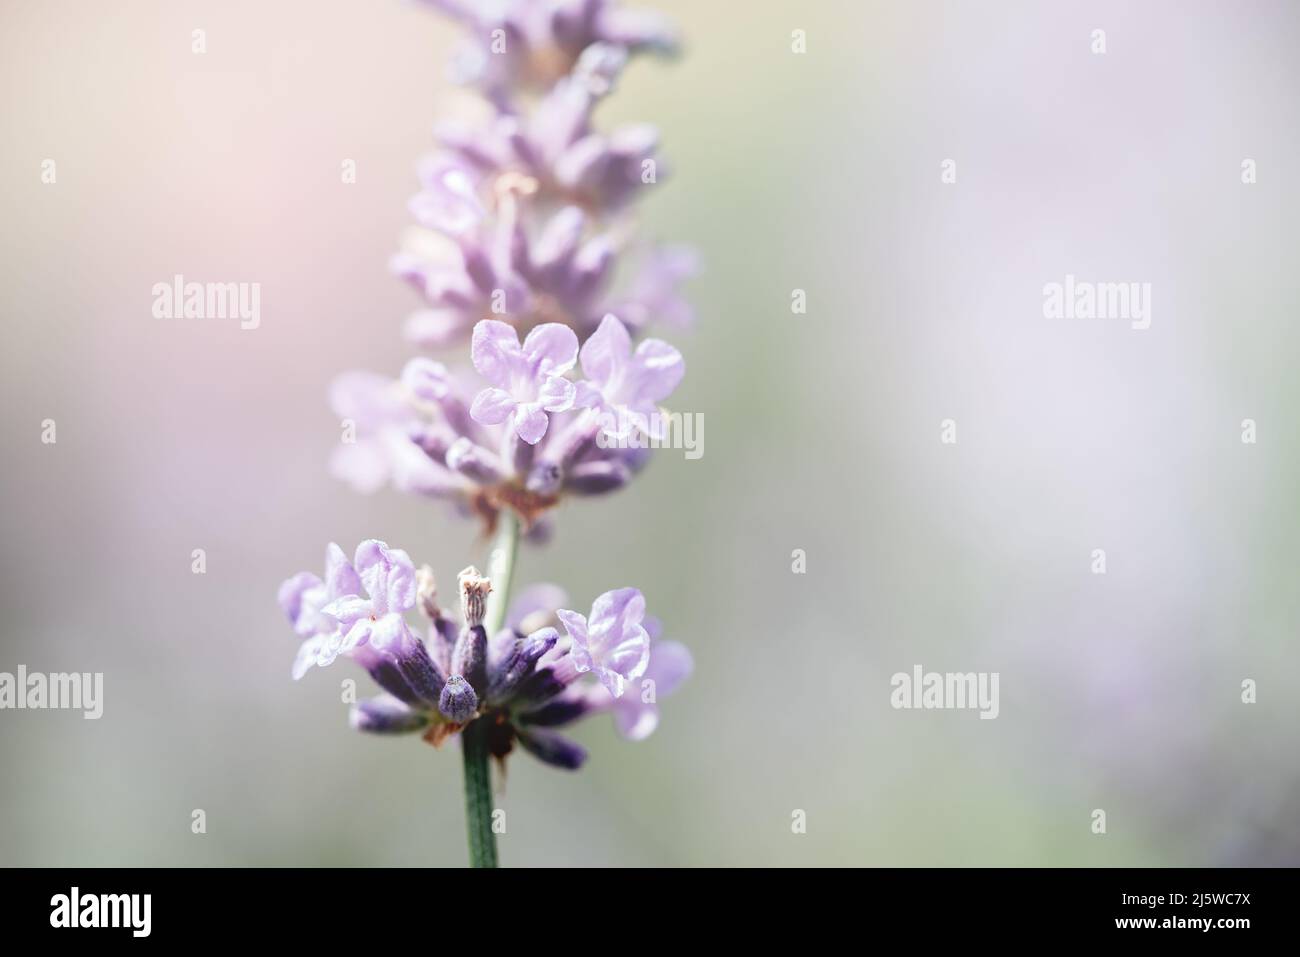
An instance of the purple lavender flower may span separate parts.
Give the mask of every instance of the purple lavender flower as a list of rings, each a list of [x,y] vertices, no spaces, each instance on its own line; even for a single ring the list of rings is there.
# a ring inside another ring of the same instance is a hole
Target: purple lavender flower
[[[655,322],[678,329],[690,328],[694,320],[694,312],[690,304],[680,293],[681,285],[700,272],[700,256],[689,246],[647,244],[640,252],[640,258],[632,272],[632,279],[622,299],[615,299],[606,311],[620,317],[629,328],[640,330]]]
[[[484,126],[443,123],[435,132],[444,152],[422,164],[421,177],[426,189],[413,201],[412,211],[423,224],[456,236],[488,216],[487,201],[508,181],[526,179],[538,202],[547,206],[572,204],[607,215],[623,209],[641,186],[659,182],[666,173],[657,155],[659,133],[651,124],[624,124],[607,135],[594,129],[591,116],[598,103],[611,92],[627,58],[619,48],[598,43],[584,51],[571,74],[559,80],[528,115],[506,111]]]
[[[519,224],[503,236],[486,229],[459,236],[453,244],[430,232],[414,234],[406,249],[393,258],[392,270],[415,287],[429,304],[409,317],[404,328],[407,339],[424,348],[439,349],[461,343],[481,318],[507,319],[524,333],[542,322],[563,322],[582,336],[589,335],[609,311],[624,317],[637,330],[658,321],[682,327],[690,322],[691,313],[679,286],[693,274],[693,258],[676,249],[640,248],[618,264],[622,241],[612,231],[593,228],[587,213],[570,205],[533,224]],[[627,282],[615,283],[616,267]]]
[[[369,494],[390,483],[400,490],[424,495],[448,496],[464,488],[464,483],[453,473],[441,466],[423,451],[418,441],[425,429],[420,414],[394,380],[370,372],[349,372],[338,377],[330,387],[331,406],[345,425],[345,440],[335,448],[330,461],[331,472],[364,494]]]
[[[281,584],[278,601],[299,634],[305,636],[293,666],[293,676],[297,681],[313,666],[326,667],[341,655],[352,658],[369,671],[380,685],[404,702],[435,702],[442,690],[443,677],[430,658],[423,643],[410,630],[401,616],[414,602],[414,571],[404,552],[389,549],[384,543],[369,539],[358,547],[354,566],[335,543],[328,547],[324,582],[309,573],[301,573]]]
[[[601,431],[613,438],[626,438],[634,428],[657,439],[662,436],[663,428],[657,405],[674,391],[684,375],[684,362],[679,351],[660,339],[645,339],[633,351],[631,338],[624,325],[614,315],[606,315],[597,330],[581,347],[582,368],[588,379],[579,384],[575,405],[600,409],[604,414]]]
[[[628,740],[642,740],[650,736],[658,726],[659,718],[658,700],[674,692],[692,673],[694,665],[689,649],[680,642],[660,640],[657,619],[647,619],[644,624],[651,637],[649,659],[646,670],[639,682],[624,695],[609,702],[617,731]]]
[[[461,514],[480,517],[490,531],[504,509],[524,519],[530,541],[544,542],[550,530],[545,513],[567,495],[603,494],[624,487],[646,460],[645,449],[606,447],[596,441],[599,422],[596,410],[586,409],[531,414],[524,408],[525,437],[533,437],[527,430],[548,419],[546,432],[534,446],[516,437],[518,402],[500,424],[485,424],[470,414],[477,388],[467,378],[428,358],[411,359],[397,381],[371,373],[347,373],[332,388],[335,406],[349,430],[330,463],[333,473],[367,494],[386,484],[399,490],[451,502]],[[511,337],[503,337],[516,362],[527,365],[524,347]],[[576,387],[560,376],[549,376],[559,381],[548,386],[554,394],[563,394]],[[564,350],[568,359],[574,345],[570,339]]]
[[[556,612],[573,642],[570,652],[579,673],[592,671],[614,698],[622,696],[627,681],[635,680],[644,674],[649,661],[649,635],[641,624],[645,611],[645,602],[642,593],[634,588],[623,588],[601,594],[593,604],[589,618],[568,609],[561,609]]]
[[[471,408],[471,417],[483,424],[496,425],[510,420],[512,428],[523,441],[535,446],[546,433],[549,422],[547,412],[563,412],[573,406],[575,386],[562,376],[573,367],[577,359],[578,341],[572,329],[554,322],[538,326],[529,333],[521,347],[516,331],[506,323],[485,319],[475,327],[471,355],[474,366],[493,386],[477,394]]]
[[[471,341],[470,358],[488,388],[429,358],[411,359],[396,379],[358,371],[339,376],[329,393],[344,432],[330,469],[364,492],[386,486],[452,502],[461,513],[480,517],[496,538],[489,566],[504,568],[501,601],[509,597],[514,550],[520,536],[543,542],[549,535],[548,512],[566,496],[602,494],[624,487],[647,460],[645,448],[610,446],[602,438],[658,433],[658,405],[678,386],[685,370],[680,352],[658,339],[634,340],[650,323],[686,324],[691,313],[678,288],[696,269],[693,253],[635,240],[628,207],[664,176],[656,128],[642,123],[598,130],[594,109],[613,89],[631,53],[671,48],[671,33],[658,15],[624,11],[611,0],[425,0],[470,28],[470,50],[460,61],[461,78],[479,84],[495,112],[487,122],[470,127],[445,125],[437,132],[438,151],[419,166],[420,189],[409,205],[417,224],[392,268],[421,291],[427,306],[407,321],[407,337],[434,348]],[[342,655],[364,666],[384,692],[351,708],[352,727],[381,735],[419,732],[435,747],[458,735],[464,748],[471,863],[495,867],[488,757],[503,761],[517,747],[556,767],[576,769],[587,751],[556,731],[589,714],[610,711],[623,736],[642,739],[658,724],[657,698],[672,692],[691,672],[690,653],[678,643],[658,641],[641,592],[627,587],[598,596],[588,617],[559,606],[568,602],[553,585],[524,591],[505,616],[490,599],[494,584],[470,566],[459,575],[460,622],[440,607],[431,569],[416,569],[405,551],[368,539],[350,562],[336,544],[328,548],[324,578],[303,572],[282,584],[278,600],[302,641],[292,670],[295,678]],[[406,619],[416,609],[426,620],[423,639]],[[580,359],[585,379],[576,383],[568,376]]]
[[[342,654],[364,665],[388,693],[359,703],[349,717],[356,730],[386,734],[424,731],[431,742],[440,743],[472,721],[487,719],[492,753],[504,760],[516,743],[546,763],[568,769],[579,767],[587,753],[552,730],[589,714],[611,709],[623,734],[640,738],[651,732],[657,720],[653,694],[621,697],[625,682],[652,675],[658,694],[667,694],[690,673],[689,653],[674,643],[660,642],[654,675],[646,669],[651,656],[649,634],[643,625],[644,599],[638,590],[626,587],[597,597],[590,618],[556,607],[565,597],[557,586],[543,585],[522,591],[510,609],[507,627],[489,643],[482,624],[491,583],[470,566],[459,575],[463,625],[458,631],[436,602],[436,588],[427,567],[417,572],[407,553],[370,539],[360,544],[351,563],[336,544],[329,546],[325,579],[303,572],[282,584],[279,601],[297,632],[305,638],[294,669],[297,678],[313,664],[326,665]],[[416,607],[431,621],[432,652],[410,627],[404,615]],[[583,685],[579,679],[591,671],[604,685]],[[562,621],[568,634],[562,637],[550,621]]]
[[[293,678],[298,681],[313,665],[330,665],[340,652],[339,622],[323,610],[334,600],[360,591],[362,586],[359,578],[339,546],[333,542],[327,548],[324,580],[310,572],[302,572],[285,581],[279,588],[278,602],[296,631],[303,639],[292,669]]]
[[[361,646],[368,646],[381,652],[395,654],[419,641],[402,616],[416,605],[416,570],[405,551],[389,548],[384,542],[369,540],[359,544],[354,560],[355,574],[359,576],[362,587],[353,593],[336,598],[323,609],[324,613],[338,622],[341,635],[340,650],[346,652]]]
[[[659,701],[676,691],[693,671],[693,659],[687,647],[679,642],[660,640],[661,626],[657,618],[645,617],[642,623],[650,639],[649,662],[643,675],[628,686],[623,695],[616,697],[600,683],[569,682],[539,707],[521,711],[516,720],[529,728],[551,728],[564,726],[592,714],[610,712],[620,735],[630,740],[644,740],[656,730],[659,720]],[[537,585],[523,591],[509,613],[518,617],[515,632],[531,627],[543,627],[552,620],[559,621],[556,610],[566,602],[562,589],[552,585]],[[565,669],[573,667],[574,659],[569,653],[571,639],[566,637],[539,662],[541,670],[563,662]]]
[[[537,583],[518,590],[507,611],[506,620],[507,628],[520,633],[527,633],[560,623],[555,611],[569,602],[564,588],[551,583]]]
[[[587,8],[563,13],[558,5],[548,21],[587,24],[560,31],[580,44],[562,59],[567,68],[549,81],[546,93],[529,109],[520,109],[497,97],[497,116],[484,125],[442,124],[436,133],[441,150],[419,166],[421,189],[409,206],[421,228],[393,262],[393,269],[422,291],[430,306],[408,319],[407,336],[424,346],[439,347],[459,341],[482,318],[507,318],[524,333],[542,322],[562,322],[586,337],[606,312],[616,311],[637,329],[657,319],[680,324],[691,314],[677,289],[695,270],[694,257],[677,247],[649,248],[622,264],[622,291],[610,292],[617,260],[627,240],[619,215],[648,186],[661,182],[668,172],[658,154],[658,131],[648,124],[623,125],[606,134],[593,126],[592,111],[612,90],[631,49],[640,46],[625,14],[595,0],[583,0]],[[536,28],[515,23],[518,18],[532,23],[542,6],[536,4],[496,13],[474,14],[457,4],[463,15],[479,23],[498,21],[506,49],[525,54]],[[487,59],[513,75],[511,54],[499,50]]]

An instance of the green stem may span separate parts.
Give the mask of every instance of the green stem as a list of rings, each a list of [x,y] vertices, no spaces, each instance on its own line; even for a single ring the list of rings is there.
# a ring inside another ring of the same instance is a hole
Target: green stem
[[[486,720],[480,718],[470,723],[461,733],[462,743],[470,866],[476,868],[497,868],[498,862],[495,835],[492,829],[493,802],[490,775]]]
[[[492,587],[484,620],[484,627],[490,640],[503,626],[511,592],[520,532],[520,522],[518,516],[510,509],[502,509],[498,517],[498,528],[489,553],[486,576],[491,579]]]
[[[485,719],[476,719],[466,726],[461,735],[462,743],[470,866],[477,868],[496,868],[498,863],[495,835],[492,829],[493,802],[491,784],[487,735],[489,728]],[[497,633],[503,625],[512,584],[520,530],[519,520],[513,512],[503,509],[499,516],[499,526],[488,557],[487,574],[493,583],[483,624],[489,638]]]

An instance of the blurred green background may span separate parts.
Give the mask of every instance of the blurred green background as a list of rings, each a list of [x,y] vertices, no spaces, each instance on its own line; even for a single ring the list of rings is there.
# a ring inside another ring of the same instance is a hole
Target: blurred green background
[[[687,45],[677,63],[635,62],[599,118],[659,124],[673,175],[643,207],[649,232],[698,246],[707,270],[692,286],[697,329],[671,334],[689,368],[673,407],[705,415],[704,458],[663,451],[627,492],[563,506],[554,543],[524,553],[520,580],[561,582],[581,608],[604,589],[634,583],[697,664],[648,742],[622,743],[604,718],[578,728],[593,758],[574,776],[516,757],[506,782],[504,864],[953,865],[1300,864],[1297,669],[1300,438],[1296,426],[1297,47],[1300,13],[1291,3],[886,3],[669,2]],[[343,368],[396,372],[409,354],[398,332],[415,298],[387,272],[434,121],[462,97],[444,78],[456,31],[402,3],[127,2],[104,12],[56,0],[1,7],[4,378],[1,670],[104,671],[105,714],[0,711],[0,864],[462,864],[466,859],[458,753],[350,733],[338,681],[366,676],[345,664],[290,682],[295,641],[273,600],[282,577],[319,566],[326,542],[383,537],[448,577],[483,553],[477,530],[435,506],[390,492],[363,499],[325,473],[337,429],[324,389]],[[150,288],[173,276],[262,283],[262,327],[153,320]],[[913,667],[1000,673],[1001,716],[892,710],[889,677]],[[1066,276],[1153,284],[1152,325],[1044,319],[1041,287]],[[1259,681],[1258,704],[1240,703],[1242,679]],[[40,444],[42,419],[58,421],[57,445]],[[1092,549],[1106,549],[1108,574],[1090,574]],[[1240,443],[1242,419],[1257,420],[1259,443]],[[1090,833],[1092,809],[1106,809],[1108,834]],[[57,185],[40,183],[43,159],[58,161]],[[1258,161],[1258,183],[1241,184],[1242,159]],[[957,421],[958,444],[939,443],[944,418]],[[207,550],[208,573],[191,574],[192,549]],[[208,53],[189,52],[194,28],[207,30]],[[807,575],[791,574],[792,550],[807,551]],[[807,314],[790,313],[794,288],[808,292]],[[338,182],[346,158],[357,160],[357,184]],[[207,834],[190,833],[192,809],[205,809]],[[940,162],[955,159],[957,183],[940,183]],[[1107,54],[1089,52],[1096,28],[1107,31]],[[807,31],[807,54],[790,52],[794,29]]]

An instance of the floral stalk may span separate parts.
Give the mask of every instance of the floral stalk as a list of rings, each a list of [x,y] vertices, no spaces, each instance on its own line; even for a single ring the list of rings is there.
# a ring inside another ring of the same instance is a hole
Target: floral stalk
[[[493,868],[497,866],[496,838],[492,826],[493,804],[489,764],[488,729],[483,719],[477,719],[464,729],[462,736],[467,831],[471,866],[477,868]],[[496,634],[503,623],[512,585],[521,524],[513,514],[508,514],[501,522],[489,553],[487,567],[494,586],[489,598],[484,624],[488,634]]]
[[[484,623],[488,634],[493,635],[499,632],[504,622],[512,588],[521,527],[518,517],[512,512],[503,517],[489,553],[487,565],[489,577],[493,583],[493,590],[490,596]]]
[[[489,764],[489,749],[485,719],[478,719],[465,728],[461,736],[462,741],[468,839],[470,866],[476,868],[495,868],[498,864],[496,838],[492,827],[493,803]]]

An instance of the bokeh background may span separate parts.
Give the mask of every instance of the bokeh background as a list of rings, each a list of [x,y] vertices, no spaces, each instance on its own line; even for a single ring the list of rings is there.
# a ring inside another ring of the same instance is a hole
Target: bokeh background
[[[1298,702],[1300,432],[1297,419],[1300,8],[1290,3],[663,2],[688,43],[679,63],[636,62],[600,118],[658,123],[674,174],[643,207],[648,231],[698,246],[707,269],[691,288],[699,325],[676,340],[689,368],[674,407],[705,414],[704,458],[663,451],[628,492],[563,507],[553,545],[523,553],[521,579],[563,582],[580,607],[605,588],[635,583],[697,663],[650,741],[624,744],[603,719],[577,730],[593,757],[578,776],[514,759],[505,794],[505,864],[954,865],[1300,864]],[[325,543],[384,537],[447,577],[483,551],[476,529],[432,505],[390,492],[362,498],[326,475],[337,430],[324,390],[340,369],[398,370],[409,353],[398,332],[416,300],[388,271],[434,120],[462,96],[445,78],[456,32],[437,17],[400,2],[130,0],[101,10],[70,0],[4,1],[0,18],[0,138],[3,481],[0,670],[104,671],[105,714],[0,711],[0,864],[461,864],[466,860],[458,754],[350,733],[338,689],[348,665],[289,681],[295,641],[273,600],[282,577],[320,564]],[[1001,674],[1001,716],[892,710],[889,677],[912,667]],[[173,276],[262,283],[262,325],[153,319],[151,286]],[[1152,325],[1043,318],[1042,285],[1065,277],[1153,283]],[[1108,574],[1090,574],[1092,548],[1107,550]],[[958,444],[939,443],[942,419],[957,420]],[[1108,834],[1091,834],[1092,809],[1107,810]],[[1257,420],[1258,444],[1240,442],[1242,419]],[[40,444],[44,418],[57,420],[57,445]],[[807,314],[790,313],[792,289],[807,290]],[[1240,702],[1242,679],[1258,681],[1258,703]],[[192,549],[207,550],[207,574],[191,574]],[[194,28],[207,30],[207,54],[190,53]],[[193,808],[206,810],[207,834],[190,833]],[[1258,183],[1241,183],[1242,159],[1257,161]],[[807,54],[790,52],[793,29],[807,31]],[[339,182],[345,158],[357,160],[357,183]],[[45,158],[57,161],[57,185],[40,182]],[[807,574],[791,573],[792,550],[806,550]],[[1096,28],[1106,30],[1107,54],[1089,52]],[[957,161],[957,183],[939,181],[946,158]],[[807,812],[807,834],[792,834],[793,810]]]

